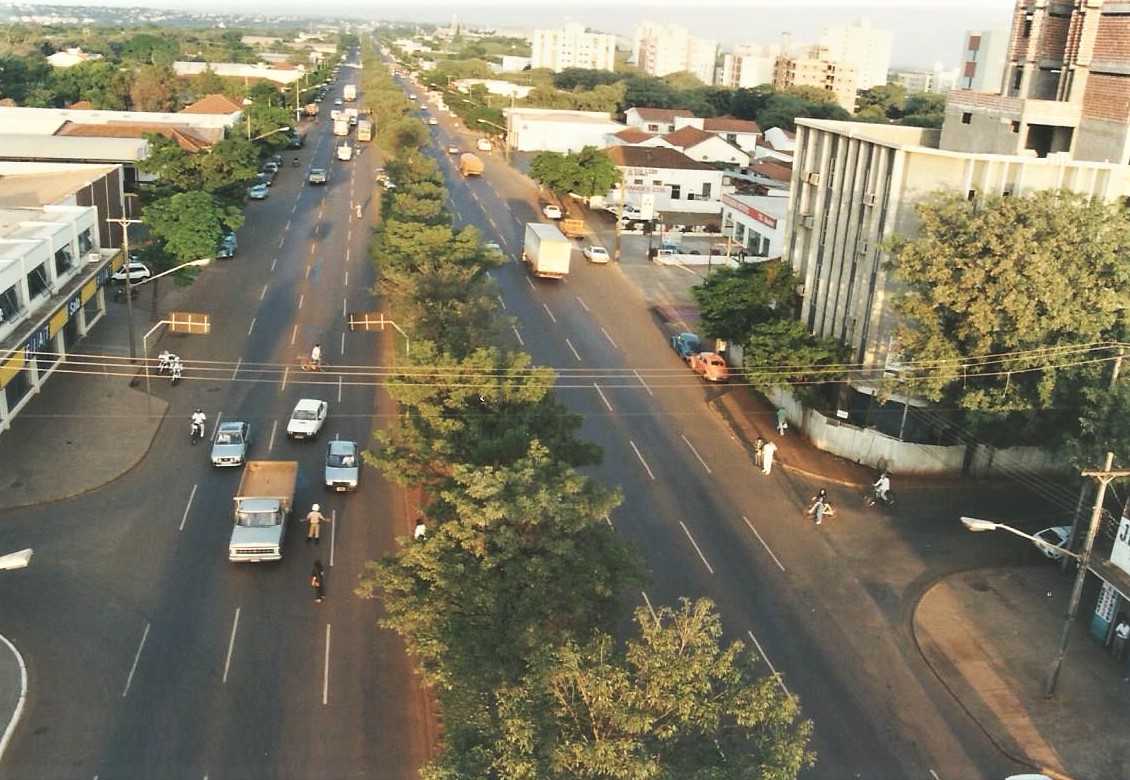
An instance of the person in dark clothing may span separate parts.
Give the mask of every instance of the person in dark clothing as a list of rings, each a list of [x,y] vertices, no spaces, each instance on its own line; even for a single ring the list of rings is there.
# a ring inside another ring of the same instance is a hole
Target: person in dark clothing
[[[325,571],[320,560],[315,560],[312,570],[310,582],[311,586],[315,591],[315,602],[318,603],[322,602],[325,596]]]

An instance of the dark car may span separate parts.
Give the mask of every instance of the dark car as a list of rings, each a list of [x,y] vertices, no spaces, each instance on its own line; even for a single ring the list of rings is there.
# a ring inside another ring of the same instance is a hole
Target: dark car
[[[699,353],[703,351],[701,341],[696,334],[689,332],[682,332],[671,337],[670,342],[673,348],[680,356],[684,361],[689,361],[692,355]]]

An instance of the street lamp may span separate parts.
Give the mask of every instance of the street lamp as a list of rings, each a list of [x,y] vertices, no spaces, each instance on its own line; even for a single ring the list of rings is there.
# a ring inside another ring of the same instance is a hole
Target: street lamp
[[[29,565],[33,552],[32,548],[27,548],[16,552],[0,555],[0,570],[13,570],[25,568]]]
[[[290,131],[292,129],[288,126],[282,126],[263,134],[257,136],[253,138],[248,139],[253,142],[262,139],[280,132],[286,131]]]
[[[1002,530],[1032,541],[1042,549],[1054,551],[1080,561],[1084,558],[1082,554],[1073,552],[1052,544],[1037,536],[1031,535],[1005,524],[983,519],[961,516],[961,521],[967,530],[975,532]]]
[[[509,161],[509,129],[485,119],[479,118],[476,122],[490,126],[502,131],[503,137],[503,142],[504,160],[508,165]]]

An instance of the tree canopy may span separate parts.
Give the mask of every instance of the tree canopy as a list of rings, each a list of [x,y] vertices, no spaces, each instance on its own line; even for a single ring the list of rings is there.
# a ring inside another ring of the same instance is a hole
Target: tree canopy
[[[562,154],[554,152],[539,152],[530,161],[530,177],[559,197],[564,197],[572,193],[585,197],[607,193],[621,178],[620,172],[607,153],[592,146],[586,146],[579,153]]]
[[[1065,191],[1042,191],[1029,196],[985,196],[971,200],[956,194],[935,194],[916,206],[920,227],[915,237],[891,239],[891,273],[907,289],[895,306],[907,323],[898,333],[904,380],[917,395],[966,409],[995,414],[1039,411],[1043,420],[1064,430],[1050,440],[1077,432],[1078,422],[1065,425],[1062,411],[1080,408],[1080,391],[1094,382],[1096,370],[1112,357],[1108,342],[1126,342],[1130,315],[1125,292],[1130,281],[1130,222],[1123,207]]]

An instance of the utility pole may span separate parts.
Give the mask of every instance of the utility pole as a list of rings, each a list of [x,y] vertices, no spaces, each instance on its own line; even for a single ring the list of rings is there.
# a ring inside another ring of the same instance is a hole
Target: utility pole
[[[1121,345],[1117,347],[1117,355],[1113,367],[1109,390],[1113,392],[1117,385],[1120,374],[1121,365],[1125,352],[1125,347]]]
[[[1045,697],[1050,698],[1054,693],[1062,663],[1065,657],[1071,632],[1078,610],[1084,583],[1089,566],[1094,543],[1101,521],[1106,490],[1109,483],[1113,480],[1130,476],[1130,469],[1113,470],[1113,453],[1108,451],[1103,469],[1099,470],[1085,470],[1081,472],[1082,476],[1096,478],[1099,485],[1079,566],[1066,615],[1059,649],[1046,681],[1044,692]]]
[[[132,300],[133,286],[130,271],[129,232],[129,226],[133,224],[140,224],[142,220],[134,219],[125,216],[117,218],[106,218],[107,222],[120,225],[122,229],[123,239],[122,249],[124,256],[123,268],[125,269],[125,297],[127,317],[127,326],[129,333],[130,362],[135,364],[137,358],[135,337],[133,325],[133,317]]]
[[[613,261],[618,264],[621,259],[621,239],[623,216],[623,212],[625,201],[625,182],[621,181],[618,187],[619,199],[619,212],[616,216],[615,239],[613,257]]]

